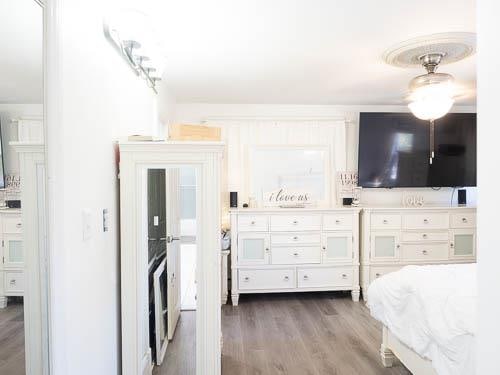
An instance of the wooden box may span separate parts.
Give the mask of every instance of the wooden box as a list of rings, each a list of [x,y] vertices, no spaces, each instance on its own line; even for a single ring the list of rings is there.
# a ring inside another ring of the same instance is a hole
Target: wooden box
[[[169,126],[169,140],[192,141],[221,141],[221,129],[217,127],[213,127],[198,125],[190,125],[177,124]]]

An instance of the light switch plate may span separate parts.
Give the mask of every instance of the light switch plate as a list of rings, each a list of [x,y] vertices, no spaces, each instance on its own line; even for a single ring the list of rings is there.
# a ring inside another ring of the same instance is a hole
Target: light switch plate
[[[82,212],[82,229],[83,239],[84,241],[89,240],[92,236],[92,214],[90,210],[85,208]]]
[[[109,230],[109,225],[110,221],[109,216],[109,210],[107,209],[103,209],[102,213],[103,217],[102,216],[103,224],[103,232],[108,232]]]
[[[154,216],[154,221],[153,225],[155,226],[159,226],[159,216]]]

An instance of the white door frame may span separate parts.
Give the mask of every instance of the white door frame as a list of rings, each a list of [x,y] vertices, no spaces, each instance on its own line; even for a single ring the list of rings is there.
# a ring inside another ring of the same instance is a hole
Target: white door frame
[[[120,182],[121,288],[122,340],[122,375],[148,375],[152,373],[151,353],[149,348],[148,297],[147,267],[148,263],[147,247],[141,237],[144,229],[141,220],[143,216],[143,198],[142,179],[147,168],[173,168],[181,166],[195,167],[197,174],[197,272],[196,357],[196,375],[219,375],[221,371],[221,307],[220,270],[221,248],[220,244],[221,222],[221,163],[224,146],[221,142],[124,142],[119,144],[120,154]]]
[[[11,142],[11,144],[19,155],[21,182],[22,220],[23,224],[24,272],[25,283],[23,300],[24,304],[25,363],[26,362],[26,375],[46,375],[50,374],[49,357],[49,336],[48,279],[48,260],[46,222],[46,204],[45,184],[46,180],[45,159],[45,149],[43,144],[35,144]]]

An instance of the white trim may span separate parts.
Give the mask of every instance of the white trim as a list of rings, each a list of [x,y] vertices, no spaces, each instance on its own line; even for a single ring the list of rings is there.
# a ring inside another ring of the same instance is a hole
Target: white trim
[[[196,351],[196,374],[201,375],[219,375],[221,371],[221,318],[220,303],[221,299],[220,276],[221,269],[220,244],[221,219],[220,214],[220,188],[221,160],[223,152],[223,144],[219,142],[125,142],[119,144],[120,152],[121,262],[122,336],[122,370],[124,375],[151,374],[151,358],[149,348],[147,312],[147,252],[141,243],[141,177],[145,169],[152,166],[156,168],[170,168],[185,165],[195,167],[197,172],[197,260],[197,282]]]
[[[25,285],[24,290],[24,320],[26,375],[49,375],[49,354],[48,321],[49,321],[47,299],[48,292],[47,288],[48,282],[46,234],[45,189],[45,167],[44,146],[40,144],[27,144],[12,142],[11,144],[19,156],[21,183],[21,200],[24,204],[22,209],[24,260],[25,265],[24,274]]]
[[[210,116],[202,119],[201,123],[206,123],[215,121],[279,121],[302,122],[347,122],[345,116],[340,115],[338,116],[259,116]]]

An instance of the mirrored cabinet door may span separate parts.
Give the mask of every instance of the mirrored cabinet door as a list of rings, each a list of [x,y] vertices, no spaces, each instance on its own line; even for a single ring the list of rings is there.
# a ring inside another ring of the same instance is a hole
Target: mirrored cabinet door
[[[476,235],[475,230],[471,229],[456,229],[451,231],[451,239],[450,244],[451,256],[455,258],[465,258],[469,257],[472,258],[475,256],[476,248]]]
[[[3,242],[4,249],[4,267],[9,268],[22,267],[24,264],[24,255],[23,244],[21,236],[15,235],[5,235]]]
[[[335,233],[324,233],[322,238],[323,263],[341,262],[345,262],[353,259],[352,250],[352,233],[348,232],[339,232]]]
[[[238,239],[238,260],[239,264],[269,264],[270,242],[269,235],[261,233],[240,233]]]
[[[399,256],[399,250],[400,246],[399,241],[399,232],[383,231],[385,232],[372,232],[371,237],[371,260],[396,260]]]

